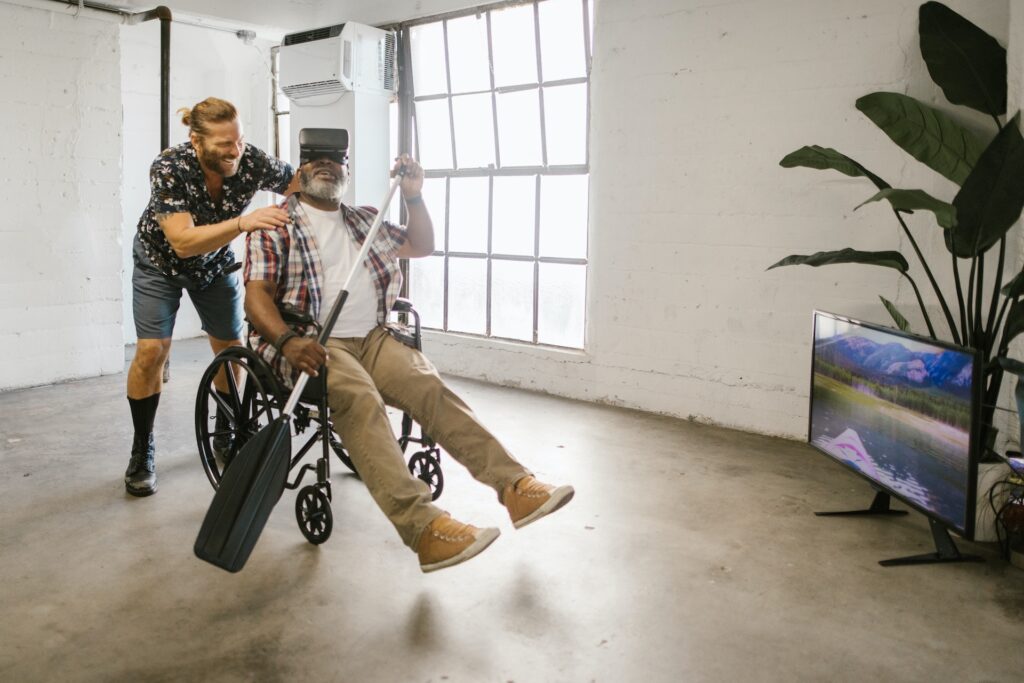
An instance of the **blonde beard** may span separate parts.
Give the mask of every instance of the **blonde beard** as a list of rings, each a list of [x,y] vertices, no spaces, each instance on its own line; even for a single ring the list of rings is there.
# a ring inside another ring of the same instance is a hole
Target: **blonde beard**
[[[226,178],[235,176],[240,168],[240,162],[236,165],[235,170],[228,174],[224,173],[220,166],[227,158],[215,151],[207,148],[203,142],[200,142],[197,155],[202,165],[209,170],[213,171]]]

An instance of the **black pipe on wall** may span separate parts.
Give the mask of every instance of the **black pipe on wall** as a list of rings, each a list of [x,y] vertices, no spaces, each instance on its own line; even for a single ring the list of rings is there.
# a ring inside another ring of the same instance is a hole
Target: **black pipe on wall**
[[[156,19],[160,21],[161,51],[160,65],[161,121],[161,151],[169,147],[169,118],[170,96],[169,90],[170,70],[170,26],[172,19],[171,10],[165,6],[160,6],[144,12],[132,13],[120,8],[102,3],[86,1],[81,3],[77,0],[52,0],[63,5],[75,7],[83,7],[93,10],[117,14],[123,18],[128,24],[132,25]]]
[[[170,34],[171,18],[171,11],[166,6],[159,6],[154,11],[160,13],[161,51],[160,76],[161,80],[161,151],[169,147],[169,143],[170,73],[170,50],[171,38]]]

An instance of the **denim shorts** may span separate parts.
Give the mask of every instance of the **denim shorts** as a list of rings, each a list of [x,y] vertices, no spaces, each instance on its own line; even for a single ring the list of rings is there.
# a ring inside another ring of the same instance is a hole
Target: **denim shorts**
[[[136,235],[133,246],[133,313],[137,337],[141,339],[163,339],[171,337],[183,289],[187,292],[200,317],[203,331],[215,339],[226,341],[241,339],[243,334],[242,315],[242,296],[237,273],[233,272],[219,276],[208,288],[199,289],[185,276],[168,276],[159,271],[148,259]]]

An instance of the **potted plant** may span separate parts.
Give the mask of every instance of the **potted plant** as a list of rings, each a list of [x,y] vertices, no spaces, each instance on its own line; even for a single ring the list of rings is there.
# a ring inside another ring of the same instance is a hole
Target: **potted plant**
[[[1019,112],[1007,122],[1007,79],[1006,50],[993,37],[940,2],[925,2],[919,9],[920,50],[930,75],[950,103],[965,106],[988,115],[993,123],[993,133],[986,141],[941,110],[898,92],[873,92],[858,99],[855,106],[909,155],[959,186],[959,190],[949,203],[918,189],[897,189],[855,160],[831,148],[807,145],[782,158],[780,166],[833,170],[870,181],[877,191],[856,208],[872,202],[887,201],[942,310],[939,330],[957,344],[977,349],[984,358],[982,436],[986,456],[992,454],[996,431],[993,416],[1004,372],[1024,376],[1024,364],[1007,357],[1009,345],[1024,329],[1024,270],[1003,286],[1008,233],[1024,209],[1024,140],[1020,132]],[[769,267],[855,263],[895,269],[911,283],[929,335],[938,340],[938,333],[904,255],[898,251],[860,251],[848,248],[806,255],[790,255]],[[952,264],[954,295],[941,288],[903,215],[917,210],[930,212],[942,230]],[[881,296],[880,300],[899,329],[909,331],[909,323],[892,302]],[[1018,382],[1018,412],[1024,417],[1024,382]],[[985,287],[986,268],[995,268],[994,288]]]

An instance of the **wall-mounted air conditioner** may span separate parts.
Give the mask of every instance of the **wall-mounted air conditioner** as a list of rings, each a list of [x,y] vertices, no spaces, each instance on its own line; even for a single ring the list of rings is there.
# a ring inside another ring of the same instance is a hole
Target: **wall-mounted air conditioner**
[[[310,98],[331,99],[347,92],[394,93],[397,88],[395,73],[395,34],[354,22],[347,23],[285,35],[280,52],[280,87],[289,99],[299,101]]]

